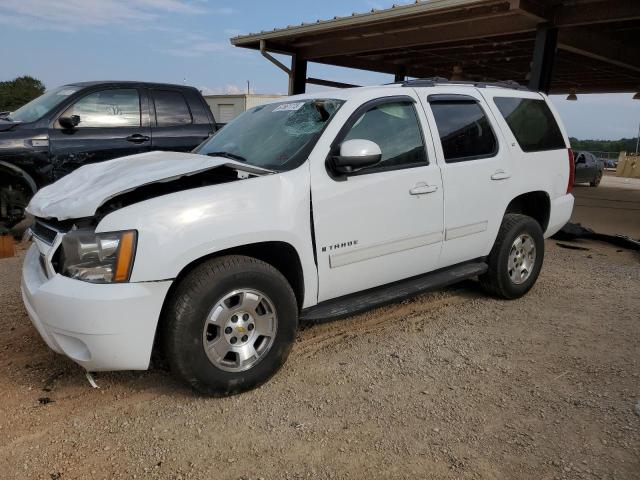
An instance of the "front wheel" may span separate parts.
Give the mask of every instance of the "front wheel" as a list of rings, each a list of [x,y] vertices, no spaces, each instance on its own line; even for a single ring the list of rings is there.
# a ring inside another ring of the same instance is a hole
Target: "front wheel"
[[[496,296],[508,299],[516,299],[526,294],[536,282],[542,266],[544,255],[544,239],[542,230],[538,222],[529,216],[518,214],[506,214],[503,220],[495,243],[488,257],[488,271],[480,277],[481,284],[486,291]]]
[[[593,187],[597,187],[600,183],[603,176],[603,172],[601,171],[599,172],[597,172],[595,178],[590,182],[590,186]]]
[[[297,303],[290,285],[280,272],[265,262],[247,256],[225,256],[203,263],[187,275],[178,285],[169,302],[163,321],[165,352],[171,370],[177,377],[200,393],[216,396],[230,395],[256,387],[269,379],[285,362],[294,341],[297,328]]]
[[[18,181],[12,183],[0,184],[0,225],[4,224],[5,228],[11,228],[21,221],[24,217],[24,213],[27,206],[32,195],[31,190],[25,185]],[[0,175],[4,175],[1,169]]]

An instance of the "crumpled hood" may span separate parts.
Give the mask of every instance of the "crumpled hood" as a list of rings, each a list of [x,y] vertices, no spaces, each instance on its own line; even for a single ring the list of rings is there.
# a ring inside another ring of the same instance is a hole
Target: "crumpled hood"
[[[73,219],[93,216],[98,208],[108,200],[119,194],[129,191],[146,184],[169,181],[186,175],[190,175],[223,165],[237,165],[239,169],[243,169],[243,165],[228,159],[188,153],[168,152],[149,152],[103,162],[85,165],[54,183],[39,190],[31,200],[27,208],[29,214],[43,218],[55,218],[59,220]]]

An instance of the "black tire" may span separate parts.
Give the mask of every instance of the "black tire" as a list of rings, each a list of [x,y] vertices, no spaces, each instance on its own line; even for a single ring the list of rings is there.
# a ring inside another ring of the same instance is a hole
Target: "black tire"
[[[483,288],[492,295],[506,299],[514,299],[522,297],[532,288],[538,277],[544,260],[544,239],[542,230],[538,222],[529,216],[518,214],[505,214],[497,238],[488,258],[488,271],[479,278]],[[518,284],[513,282],[508,271],[509,256],[515,240],[522,234],[526,234],[532,239],[535,246],[536,258],[528,278],[522,283]]]
[[[9,183],[0,184],[0,227],[4,226],[7,229],[11,229],[25,218],[25,209],[33,195],[30,189],[25,183],[14,177],[10,177],[16,179]],[[4,175],[4,171],[0,169],[0,176]]]
[[[603,172],[599,172],[595,175],[597,176],[590,182],[590,186],[592,187],[596,187],[600,184],[603,174]]]
[[[242,392],[259,386],[276,373],[286,360],[295,338],[298,320],[297,302],[291,287],[283,275],[269,264],[251,257],[234,255],[216,258],[199,265],[185,277],[175,289],[164,312],[161,331],[165,355],[171,371],[179,379],[200,393],[212,396],[226,396]],[[217,367],[205,354],[203,334],[206,320],[213,306],[227,294],[240,289],[255,289],[267,295],[275,308],[277,327],[273,342],[258,363],[241,372],[229,372]]]

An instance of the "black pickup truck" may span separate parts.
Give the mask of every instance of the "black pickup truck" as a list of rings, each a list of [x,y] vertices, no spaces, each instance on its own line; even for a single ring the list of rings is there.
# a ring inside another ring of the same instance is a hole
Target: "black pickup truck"
[[[209,107],[198,90],[192,87],[166,84],[135,82],[98,81],[65,85],[49,91],[15,111],[0,113],[0,225],[9,226],[18,222],[23,216],[23,211],[32,195],[40,188],[56,180],[82,165],[153,150],[190,151],[215,132],[217,127]]]

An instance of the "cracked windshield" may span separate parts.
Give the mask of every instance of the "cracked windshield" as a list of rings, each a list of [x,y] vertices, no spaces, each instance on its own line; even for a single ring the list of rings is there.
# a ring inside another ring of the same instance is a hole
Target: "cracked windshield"
[[[340,100],[330,99],[312,99],[258,106],[242,114],[222,129],[214,136],[195,150],[195,153],[212,156],[216,155],[247,162],[252,165],[278,171],[292,170],[304,162],[318,139],[325,126],[344,102]]]

